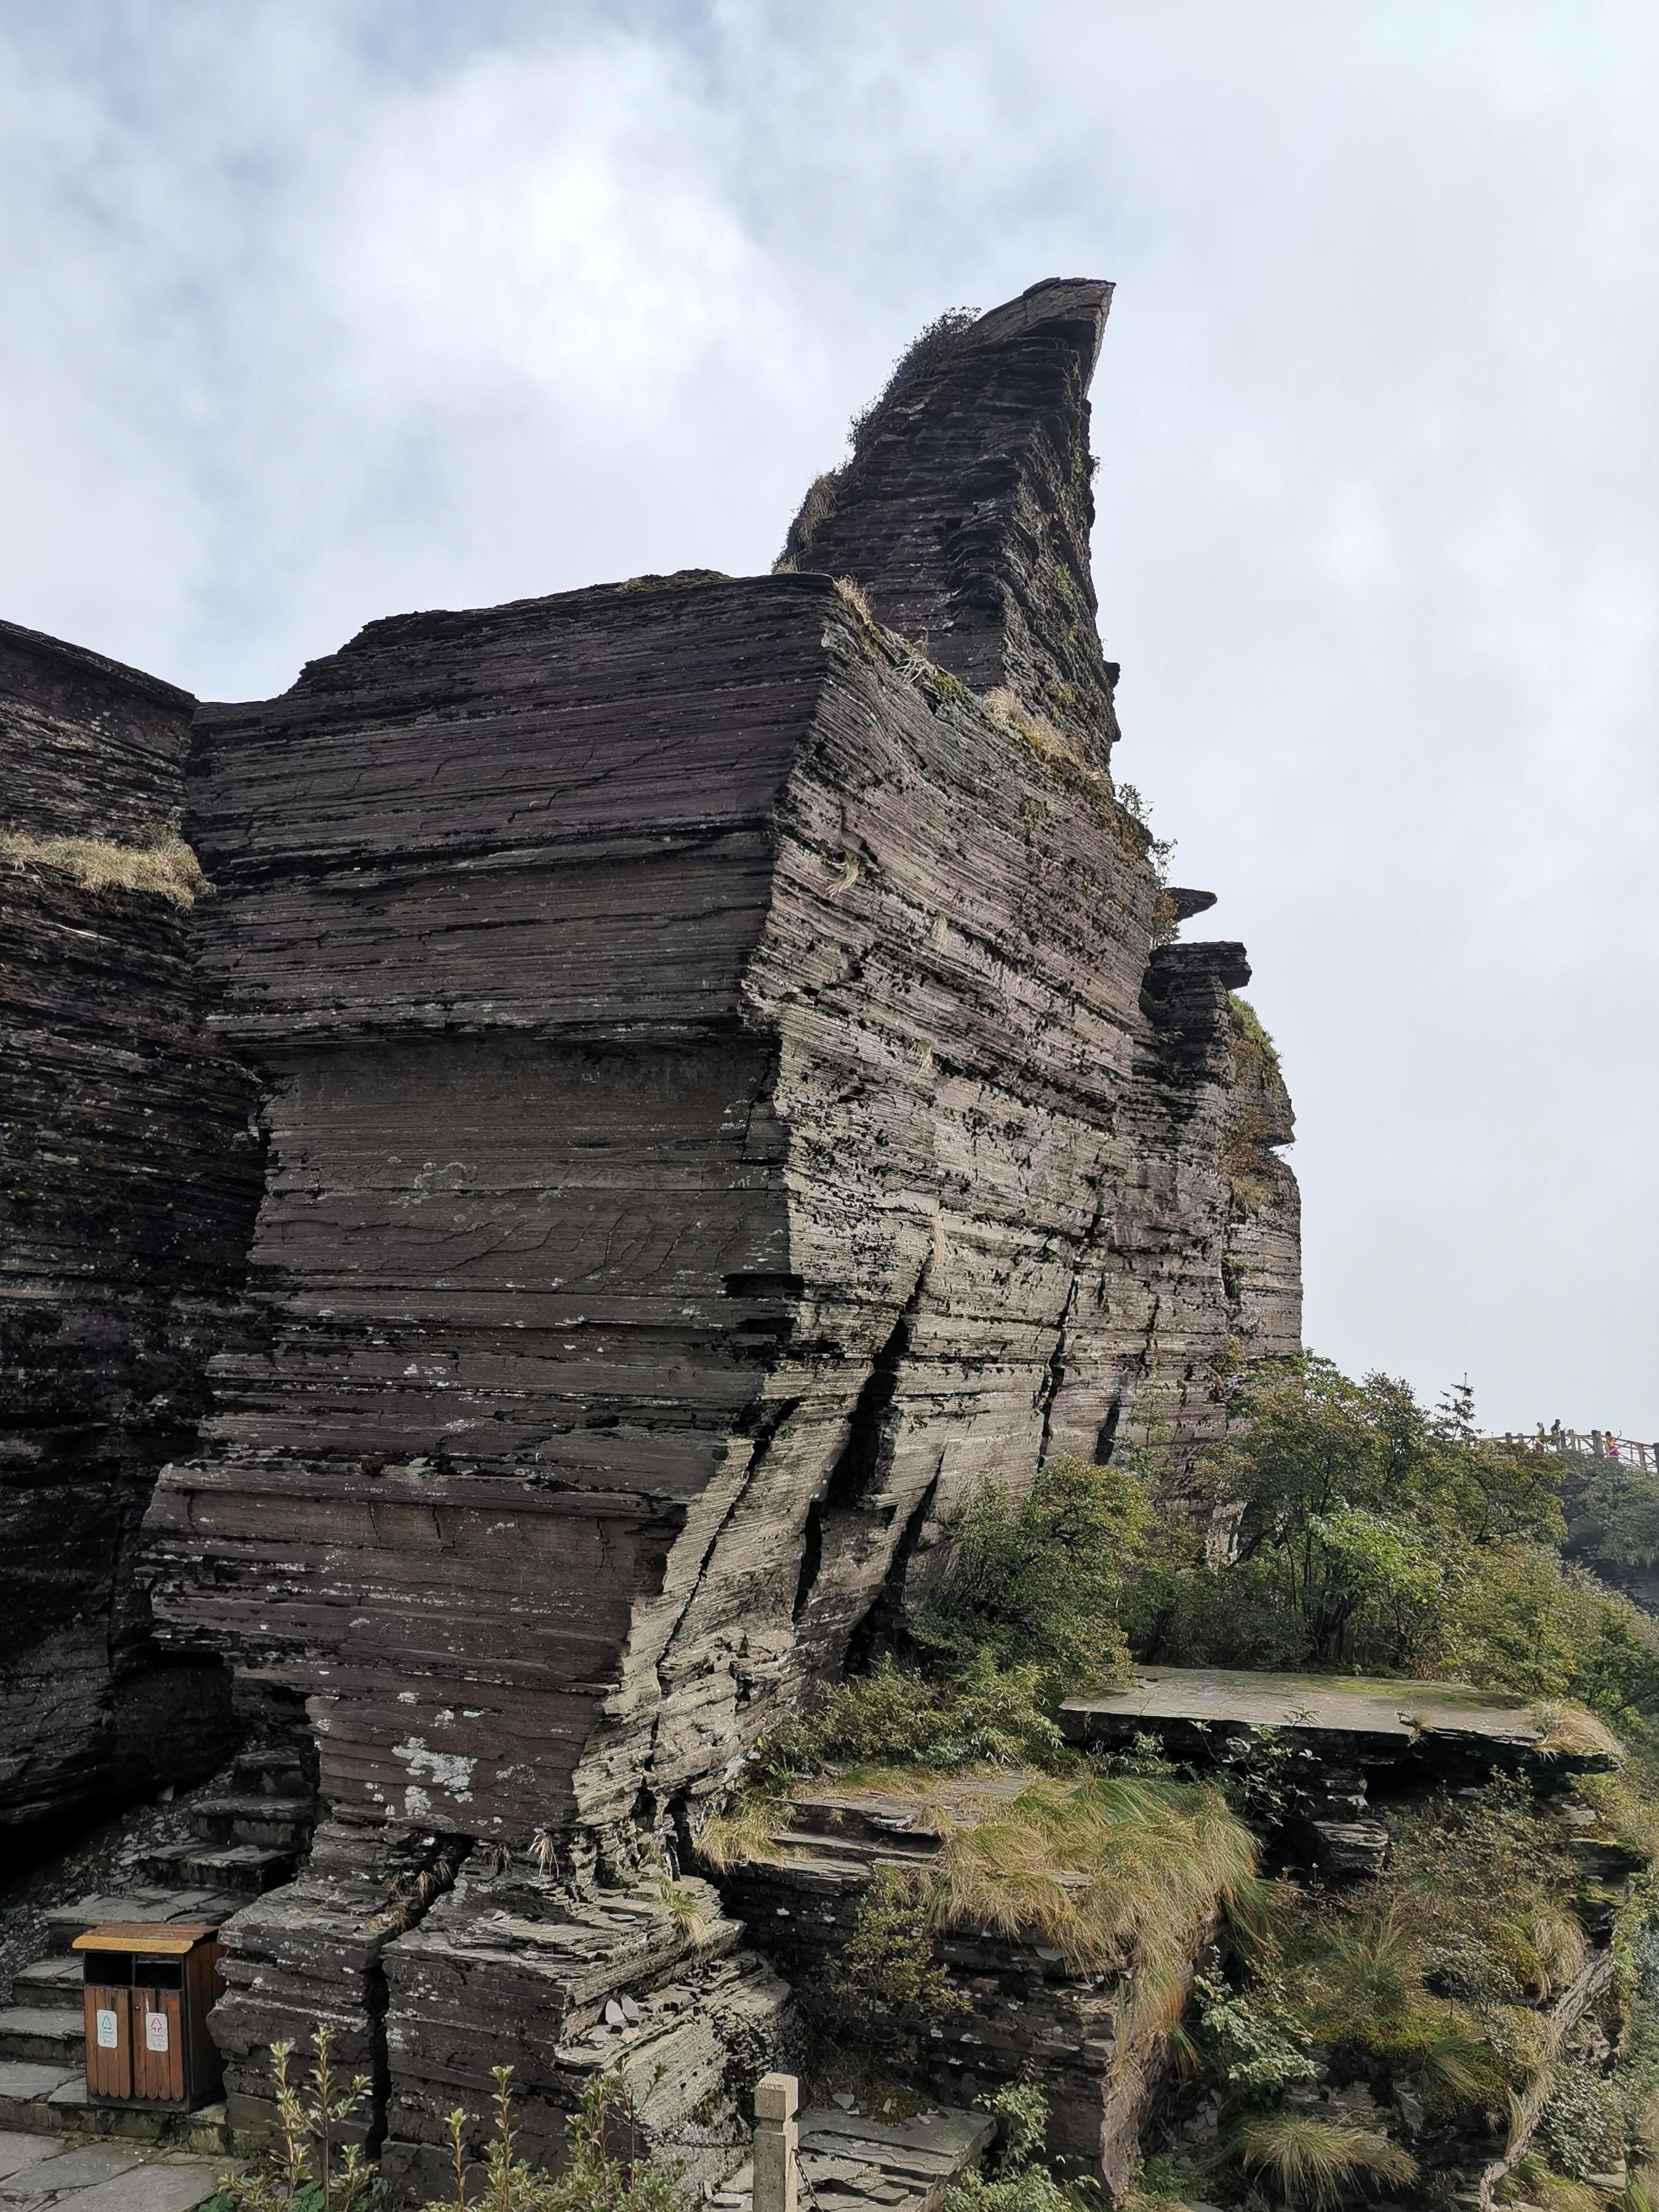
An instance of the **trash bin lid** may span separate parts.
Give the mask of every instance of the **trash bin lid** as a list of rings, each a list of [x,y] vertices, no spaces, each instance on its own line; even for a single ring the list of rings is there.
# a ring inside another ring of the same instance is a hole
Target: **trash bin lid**
[[[119,1922],[102,1924],[76,1937],[70,1948],[76,1951],[89,1950],[141,1952],[154,1956],[182,1955],[203,1941],[217,1936],[221,1923],[216,1920],[178,1923]]]

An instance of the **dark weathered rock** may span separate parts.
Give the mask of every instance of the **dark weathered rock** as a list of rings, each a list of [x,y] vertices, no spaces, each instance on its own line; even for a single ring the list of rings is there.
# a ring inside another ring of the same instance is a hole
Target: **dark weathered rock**
[[[1294,1184],[1271,1156],[1291,1127],[1277,1073],[1251,1061],[1229,992],[1248,975],[1239,947],[1164,942],[1194,895],[1168,896],[1109,779],[1110,678],[1091,623],[1086,398],[1105,288],[1039,287],[908,371],[866,423],[833,507],[797,526],[793,574],[656,578],[495,609],[377,622],[278,699],[199,713],[187,828],[219,890],[206,915],[216,1036],[258,1075],[270,1146],[244,1339],[219,1358],[203,1449],[173,1465],[151,1510],[157,1611],[182,1649],[221,1650],[252,1681],[308,1700],[332,1820],[302,1881],[238,1917],[227,2027],[234,2094],[253,2112],[269,2094],[261,2039],[315,2013],[351,2027],[388,2099],[397,2154],[424,2175],[464,2025],[498,2016],[523,1963],[496,1958],[473,1870],[416,1938],[373,1905],[386,1852],[483,1843],[495,1859],[542,1838],[595,1904],[637,1883],[639,1836],[676,1834],[803,1686],[867,1649],[925,1577],[953,1516],[987,1473],[1022,1480],[1042,1457],[1156,1431],[1181,1465],[1224,1425],[1231,1371],[1296,1341]],[[526,2033],[556,2051],[557,1992],[533,1976]],[[458,1959],[465,2006],[432,2013],[427,1975]],[[861,582],[888,629],[809,562]],[[460,2085],[476,2109],[486,2052]]]
[[[208,1357],[222,1336],[239,1283],[262,1177],[251,1085],[242,1069],[205,1041],[187,909],[155,890],[91,890],[51,855],[50,841],[67,837],[137,845],[179,807],[191,700],[167,684],[53,640],[0,624],[0,996],[7,1045],[0,1067],[0,1826],[32,1822],[76,1805],[205,1771],[227,1747],[228,1678],[213,1660],[155,1648],[136,1571],[139,1528],[158,1466],[191,1444]]]
[[[705,1882],[656,1876],[628,1888],[583,1893],[551,1873],[474,1874],[471,1868],[420,1926],[386,1951],[386,2035],[392,2085],[384,2169],[393,2185],[416,2199],[437,2195],[453,2172],[445,2116],[458,2106],[473,2115],[466,2142],[471,2157],[484,2149],[494,2065],[513,2066],[515,2118],[526,2156],[553,2172],[566,2164],[566,2124],[594,2074],[618,2074],[629,2093],[634,2154],[682,2163],[692,2185],[726,2174],[748,2145],[752,2086],[780,2057],[793,2013],[787,1985],[741,1942],[743,1931]]]
[[[1111,697],[1118,671],[1102,658],[1089,552],[1093,510],[1087,397],[1113,288],[1091,280],[1049,280],[956,331],[930,331],[902,360],[884,396],[854,426],[853,459],[817,482],[790,530],[781,566],[852,578],[866,588],[877,618],[912,639],[933,662],[981,693],[1006,686],[1105,766],[1117,731]]]
[[[988,1471],[1017,1474],[1062,1443],[1092,1449],[1127,1395],[1192,1437],[1215,1426],[1230,1319],[1221,1275],[1231,1206],[1221,1134],[1235,1071],[1224,986],[1245,973],[1235,948],[1167,947],[1142,1011],[1157,884],[1103,776],[1048,757],[811,578],[669,583],[380,625],[277,702],[207,714],[195,834],[215,875],[219,1028],[266,1072],[273,1170],[253,1255],[264,1343],[220,1364],[212,1453],[171,1472],[153,1518],[165,1617],[315,1701],[325,1795],[339,1809],[508,1840],[577,1818],[600,1823],[719,1783],[805,1669],[834,1669],[884,1590]]]
[[[1096,2173],[1115,2190],[1127,2184],[1136,2162],[1139,2124],[1160,2086],[1168,2062],[1162,2036],[1133,2002],[1127,1960],[1081,1969],[1042,1937],[953,1920],[938,1929],[932,1948],[948,2000],[940,2012],[888,2017],[883,2032],[904,2042],[887,2063],[947,2102],[965,2106],[1023,2081],[1039,2087],[1048,2106],[1048,2149],[1073,2172]],[[830,1995],[839,1952],[852,1936],[872,1875],[884,1868],[923,1883],[952,1828],[984,1817],[987,1798],[1015,1799],[1028,1778],[1013,1772],[994,1781],[939,1779],[927,1801],[833,1783],[799,1785],[781,1806],[769,1856],[745,1856],[726,1866],[719,1878],[730,1907],[745,1918],[755,1941],[803,1992],[810,2010]],[[1212,1921],[1195,1929],[1178,1975],[1186,1981],[1214,1930]],[[821,2024],[832,2037],[848,2032],[832,2002]]]
[[[1347,1877],[1379,1873],[1391,1849],[1389,1830],[1367,1802],[1372,1777],[1390,1794],[1419,1800],[1434,1789],[1473,1787],[1497,1771],[1526,1774],[1543,1791],[1576,1773],[1608,1771],[1620,1763],[1613,1739],[1595,1723],[1584,1723],[1571,1748],[1555,1739],[1553,1712],[1519,1695],[1453,1683],[1143,1666],[1123,1688],[1066,1700],[1059,1711],[1063,1732],[1079,1747],[1110,1753],[1152,1736],[1172,1759],[1200,1769],[1229,1760],[1250,1738],[1261,1737],[1273,1745],[1284,1841],[1329,1875]],[[1607,1871],[1621,1880],[1630,1868],[1613,1861]],[[1607,1848],[1600,1834],[1585,1850]]]

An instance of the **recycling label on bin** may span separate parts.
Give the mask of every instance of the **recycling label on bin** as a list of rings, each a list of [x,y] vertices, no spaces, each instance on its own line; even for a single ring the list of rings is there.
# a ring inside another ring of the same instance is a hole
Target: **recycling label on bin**
[[[145,2044],[148,2052],[164,2053],[168,2050],[168,2026],[167,2015],[163,2013],[147,2010],[145,2014]]]
[[[118,2047],[118,2037],[117,2014],[113,2009],[97,2008],[95,2018],[96,2043],[100,2048],[112,2049]]]

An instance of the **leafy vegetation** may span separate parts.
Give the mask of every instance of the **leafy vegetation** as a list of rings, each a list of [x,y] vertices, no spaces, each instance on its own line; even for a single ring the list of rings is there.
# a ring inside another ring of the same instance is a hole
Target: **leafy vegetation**
[[[225,2174],[207,2212],[364,2212],[380,2195],[380,2179],[357,2144],[340,2138],[366,2103],[371,2083],[363,2075],[342,2082],[332,2067],[331,2031],[318,2029],[310,2079],[302,2085],[289,2077],[294,2045],[281,2040],[271,2046],[276,2119],[270,2147],[243,2172]]]
[[[949,1565],[915,1626],[916,1644],[936,1664],[959,1670],[987,1659],[1000,1671],[1035,1667],[1044,1693],[1052,1699],[1124,1678],[1129,1655],[1121,1619],[1137,1567],[1146,1551],[1153,1522],[1146,1489],[1130,1472],[1064,1456],[1044,1467],[1023,1498],[994,1481],[984,1485],[955,1531]]]
[[[1227,1006],[1235,1042],[1235,1050],[1242,1063],[1275,1075],[1280,1072],[1279,1056],[1274,1042],[1249,1002],[1237,994],[1228,993]]]
[[[1125,1626],[1139,1656],[1182,1663],[1338,1670],[1441,1677],[1559,1700],[1579,1700],[1623,1731],[1659,1711],[1659,1629],[1626,1599],[1562,1560],[1558,1546],[1565,1529],[1552,1455],[1476,1435],[1468,1391],[1455,1390],[1432,1413],[1401,1382],[1376,1374],[1357,1382],[1310,1355],[1278,1365],[1255,1380],[1237,1401],[1243,1425],[1202,1458],[1198,1478],[1212,1527],[1232,1529],[1231,1554],[1217,1559],[1201,1526],[1168,1534],[1138,1578]]]
[[[446,2117],[455,2181],[452,2197],[429,2203],[422,2212],[690,2212],[692,2195],[684,2184],[682,2167],[632,2157],[632,2109],[628,2086],[615,2074],[591,2076],[567,2125],[568,2165],[556,2179],[531,2166],[518,2152],[511,2097],[511,2067],[494,2068],[493,2135],[481,2161],[467,2155],[468,2114],[458,2108]],[[291,2043],[272,2045],[277,2120],[270,2147],[244,2171],[227,2173],[203,2212],[371,2212],[381,2200],[382,2184],[356,2142],[341,2143],[341,2134],[361,2112],[370,2087],[366,2075],[342,2084],[331,2065],[331,2033],[319,2029],[310,2081],[302,2087],[290,2080]]]
[[[447,2116],[454,2175],[453,2196],[429,2203],[422,2212],[690,2212],[693,2196],[683,2181],[683,2166],[632,2157],[633,2127],[631,2101],[626,2085],[615,2075],[596,2074],[585,2084],[578,2109],[567,2122],[568,2165],[555,2179],[528,2164],[517,2150],[510,2092],[511,2068],[491,2069],[495,2086],[493,2133],[478,2176],[465,2155],[467,2115],[459,2109]]]
[[[962,307],[947,310],[925,325],[898,356],[881,393],[853,417],[848,428],[854,455],[862,454],[897,401],[954,349],[957,338],[979,319],[975,309]]]
[[[860,1903],[852,1936],[830,1962],[829,1979],[832,1990],[860,2031],[875,2039],[918,2017],[937,2024],[965,2008],[935,1958],[927,1895],[894,1867],[880,1867],[872,1876]]]
[[[1096,2212],[1101,2199],[1093,2186],[1063,2186],[1040,2161],[1047,2128],[1048,2106],[1040,2091],[1029,2081],[1008,2086],[987,2102],[1000,2124],[1000,2144],[989,2173],[969,2169],[946,2191],[941,2212]]]
[[[1426,2204],[1448,2175],[1541,2114],[1512,2179],[1528,2203],[1571,2207],[1627,2159],[1633,2172],[1620,2212],[1653,2212],[1644,2178],[1659,2157],[1659,1917],[1642,1883],[1618,1911],[1619,2015],[1563,2050],[1549,2015],[1617,1904],[1573,1852],[1573,1819],[1633,1866],[1659,1862],[1659,1806],[1649,1776],[1659,1749],[1659,1629],[1632,1604],[1560,1554],[1566,1528],[1553,1455],[1479,1436],[1465,1389],[1427,1409],[1404,1383],[1304,1358],[1249,1378],[1227,1440],[1200,1455],[1189,1521],[1172,1528],[1150,1503],[1159,1468],[1150,1452],[1112,1468],[1057,1462],[1026,1491],[989,1481],[969,1504],[908,1645],[778,1731],[753,1763],[745,1795],[704,1837],[710,1860],[771,1853],[788,1787],[834,1771],[847,1790],[911,1796],[943,1839],[934,1856],[874,1882],[836,1971],[841,1999],[867,2041],[954,2003],[937,1940],[951,1925],[1016,1931],[1058,1950],[1072,1971],[1121,1976],[1126,2019],[1172,2041],[1206,2118],[1200,2137],[1149,2163],[1127,2201],[1146,2212],[1190,2185],[1221,2202],[1329,2205],[1405,2190]],[[1256,1837],[1277,1835],[1298,1798],[1308,1749],[1269,1729],[1216,1741],[1200,1773],[1175,1765],[1154,1735],[1092,1759],[1067,1749],[1054,1717],[1063,1696],[1120,1678],[1136,1659],[1461,1680],[1531,1698],[1547,1752],[1580,1756],[1632,1746],[1622,1771],[1563,1780],[1552,1798],[1502,1776],[1390,1815],[1395,1851],[1387,1873],[1339,1888],[1256,1879]],[[954,2212],[1054,2212],[1067,2198],[1032,2150],[957,2188]],[[1176,2027],[1193,1954],[1218,1921],[1231,1945],[1203,1959],[1187,2027]],[[1390,2108],[1417,2113],[1409,2146],[1390,2133]],[[1016,1792],[987,1770],[1024,1770]]]

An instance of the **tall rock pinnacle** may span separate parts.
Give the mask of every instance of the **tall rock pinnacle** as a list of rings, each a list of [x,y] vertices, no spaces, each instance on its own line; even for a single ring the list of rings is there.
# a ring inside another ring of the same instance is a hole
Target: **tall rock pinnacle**
[[[853,459],[815,483],[791,528],[780,566],[853,578],[864,587],[878,620],[915,640],[933,662],[981,692],[1006,685],[1103,763],[1117,732],[1111,697],[1116,671],[1102,658],[1088,548],[1093,512],[1087,397],[1113,289],[1095,280],[1050,279],[972,322],[941,318],[902,356],[884,393],[854,424]]]

